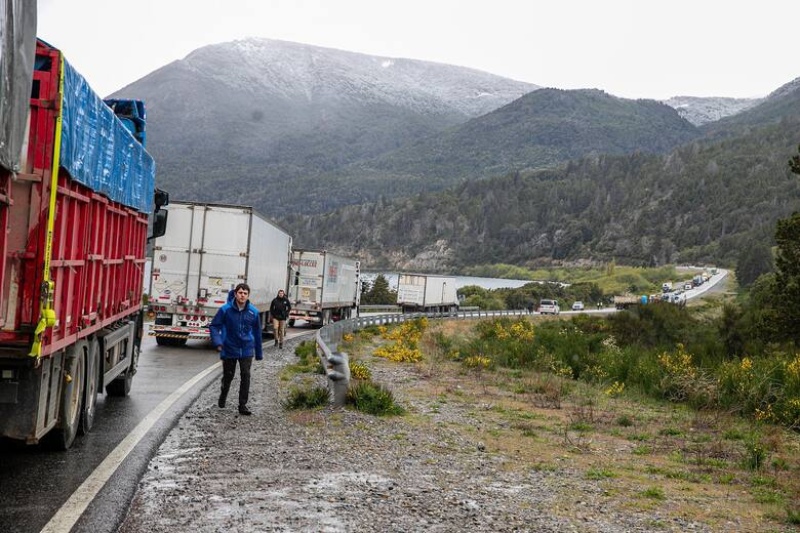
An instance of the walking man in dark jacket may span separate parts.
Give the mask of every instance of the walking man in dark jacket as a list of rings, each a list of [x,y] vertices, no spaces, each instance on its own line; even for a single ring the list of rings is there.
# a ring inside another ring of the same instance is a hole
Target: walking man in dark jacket
[[[263,358],[259,312],[249,301],[250,288],[246,283],[239,283],[232,292],[227,303],[220,307],[210,325],[211,341],[219,352],[223,367],[221,391],[218,403],[220,408],[224,408],[231,383],[235,375],[237,362],[240,368],[239,413],[243,415],[252,415],[247,405],[249,397],[250,374],[253,357],[259,361]]]
[[[285,336],[286,324],[291,308],[291,304],[289,300],[285,295],[285,291],[281,289],[271,303],[270,310],[270,315],[272,319],[275,339],[275,345],[282,349]]]

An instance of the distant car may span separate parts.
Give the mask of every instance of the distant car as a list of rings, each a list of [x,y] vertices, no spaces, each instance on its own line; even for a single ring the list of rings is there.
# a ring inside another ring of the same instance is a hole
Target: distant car
[[[538,313],[543,314],[541,315],[548,314],[558,315],[560,312],[560,308],[558,304],[557,300],[547,299],[541,299],[539,305],[537,309]]]
[[[693,284],[690,282],[686,282],[688,283],[685,283],[683,288],[687,291],[693,289]]]
[[[582,301],[577,301],[573,303],[572,308],[573,311],[583,311],[584,309],[584,305]]]

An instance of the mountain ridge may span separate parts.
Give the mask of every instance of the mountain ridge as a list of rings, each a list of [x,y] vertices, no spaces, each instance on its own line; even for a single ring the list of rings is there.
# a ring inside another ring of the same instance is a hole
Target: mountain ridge
[[[540,87],[465,68],[420,61],[378,57],[274,40],[246,40],[200,48],[182,60],[167,65],[113,95],[143,98],[148,104],[148,147],[158,161],[158,185],[172,192],[174,198],[252,205],[269,217],[281,219],[304,245],[342,246],[380,262],[412,263],[426,257],[425,268],[483,258],[481,242],[496,254],[524,262],[571,260],[578,257],[617,257],[642,263],[667,261],[677,257],[730,259],[730,251],[720,252],[721,243],[741,243],[793,205],[794,191],[763,172],[781,173],[783,152],[795,143],[796,79],[761,100],[673,98],[672,105],[647,99],[627,100],[596,89],[570,91]],[[702,206],[688,191],[724,178],[738,197],[734,200],[721,189]],[[431,198],[457,210],[446,211],[452,220],[419,209],[419,202],[436,191]],[[554,207],[521,203],[507,192],[518,186],[520,195],[542,195],[556,203]],[[381,219],[396,220],[392,230],[364,227],[367,213],[381,213]],[[741,190],[752,179],[759,180],[760,216],[751,213],[756,201]],[[711,228],[705,236],[685,227],[688,219]],[[745,229],[728,215],[734,212],[758,229]],[[495,205],[469,196],[488,189]],[[425,222],[397,220],[388,207]],[[355,226],[357,234],[335,231],[344,225]],[[392,233],[420,238],[404,242]],[[570,191],[573,197],[565,196],[548,184]],[[762,146],[767,138],[773,139],[775,149]],[[473,226],[465,213],[482,222]],[[631,235],[631,228],[652,233]],[[459,225],[473,233],[460,236]],[[729,166],[728,158],[745,167]],[[663,235],[667,228],[680,235]]]
[[[539,87],[466,68],[412,60],[395,60],[280,41],[257,39],[207,46],[146,76],[112,95],[116,98],[133,97],[148,102],[148,148],[159,163],[158,185],[166,189],[182,189],[184,199],[209,201],[220,198],[229,203],[251,203],[262,211],[276,203],[289,209],[305,208],[292,182],[302,178],[314,185],[328,174],[358,160],[374,157],[417,139],[436,134]]]
[[[757,242],[771,242],[775,221],[800,209],[800,182],[789,173],[788,161],[797,150],[800,127],[800,88],[781,93],[752,108],[734,136],[735,123],[727,126],[727,137],[702,136],[665,154],[590,155],[568,162],[564,167],[525,173],[517,172],[479,182],[467,182],[439,193],[367,205],[344,207],[332,213],[306,217],[288,217],[285,221],[301,246],[323,246],[358,257],[372,267],[455,273],[470,266],[500,262],[532,267],[592,261],[652,266],[678,262],[735,265],[739,252]],[[774,117],[776,108],[784,113],[778,121]]]

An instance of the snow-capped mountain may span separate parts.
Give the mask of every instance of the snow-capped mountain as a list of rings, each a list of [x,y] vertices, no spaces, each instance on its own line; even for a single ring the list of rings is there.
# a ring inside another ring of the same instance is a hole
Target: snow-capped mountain
[[[800,76],[780,87],[768,95],[766,99],[769,100],[776,99],[786,95],[788,95],[800,90]]]
[[[250,38],[201,48],[190,54],[181,62],[183,67],[235,90],[250,91],[256,88],[290,100],[308,103],[342,100],[356,100],[361,103],[381,103],[425,113],[459,113],[469,117],[485,114],[539,87],[528,83],[518,82],[473,69],[417,60],[375,56],[291,42],[258,38]]]
[[[716,121],[728,116],[733,115],[757,105],[762,99],[752,99],[717,97],[706,97],[676,96],[662,102],[676,109],[680,115],[691,123],[697,126]]]
[[[472,69],[423,61],[375,56],[269,39],[249,39],[203,47],[114,93],[111,97],[144,99],[148,110],[148,148],[159,163],[158,182],[166,188],[179,191],[182,198],[212,200],[223,190],[227,201],[253,204],[254,189],[260,197],[280,198],[280,190],[296,187],[291,180],[329,174],[351,163],[383,154],[406,144],[440,132],[498,108],[539,87]]]

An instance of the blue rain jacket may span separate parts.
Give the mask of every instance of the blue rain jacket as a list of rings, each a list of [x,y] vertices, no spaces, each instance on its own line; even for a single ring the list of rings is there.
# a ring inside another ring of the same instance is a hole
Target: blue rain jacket
[[[256,360],[261,360],[263,356],[261,337],[261,326],[258,310],[248,301],[244,309],[240,311],[234,299],[231,298],[233,291],[231,291],[227,303],[220,307],[210,325],[211,340],[215,347],[221,346],[220,359],[256,357]]]

